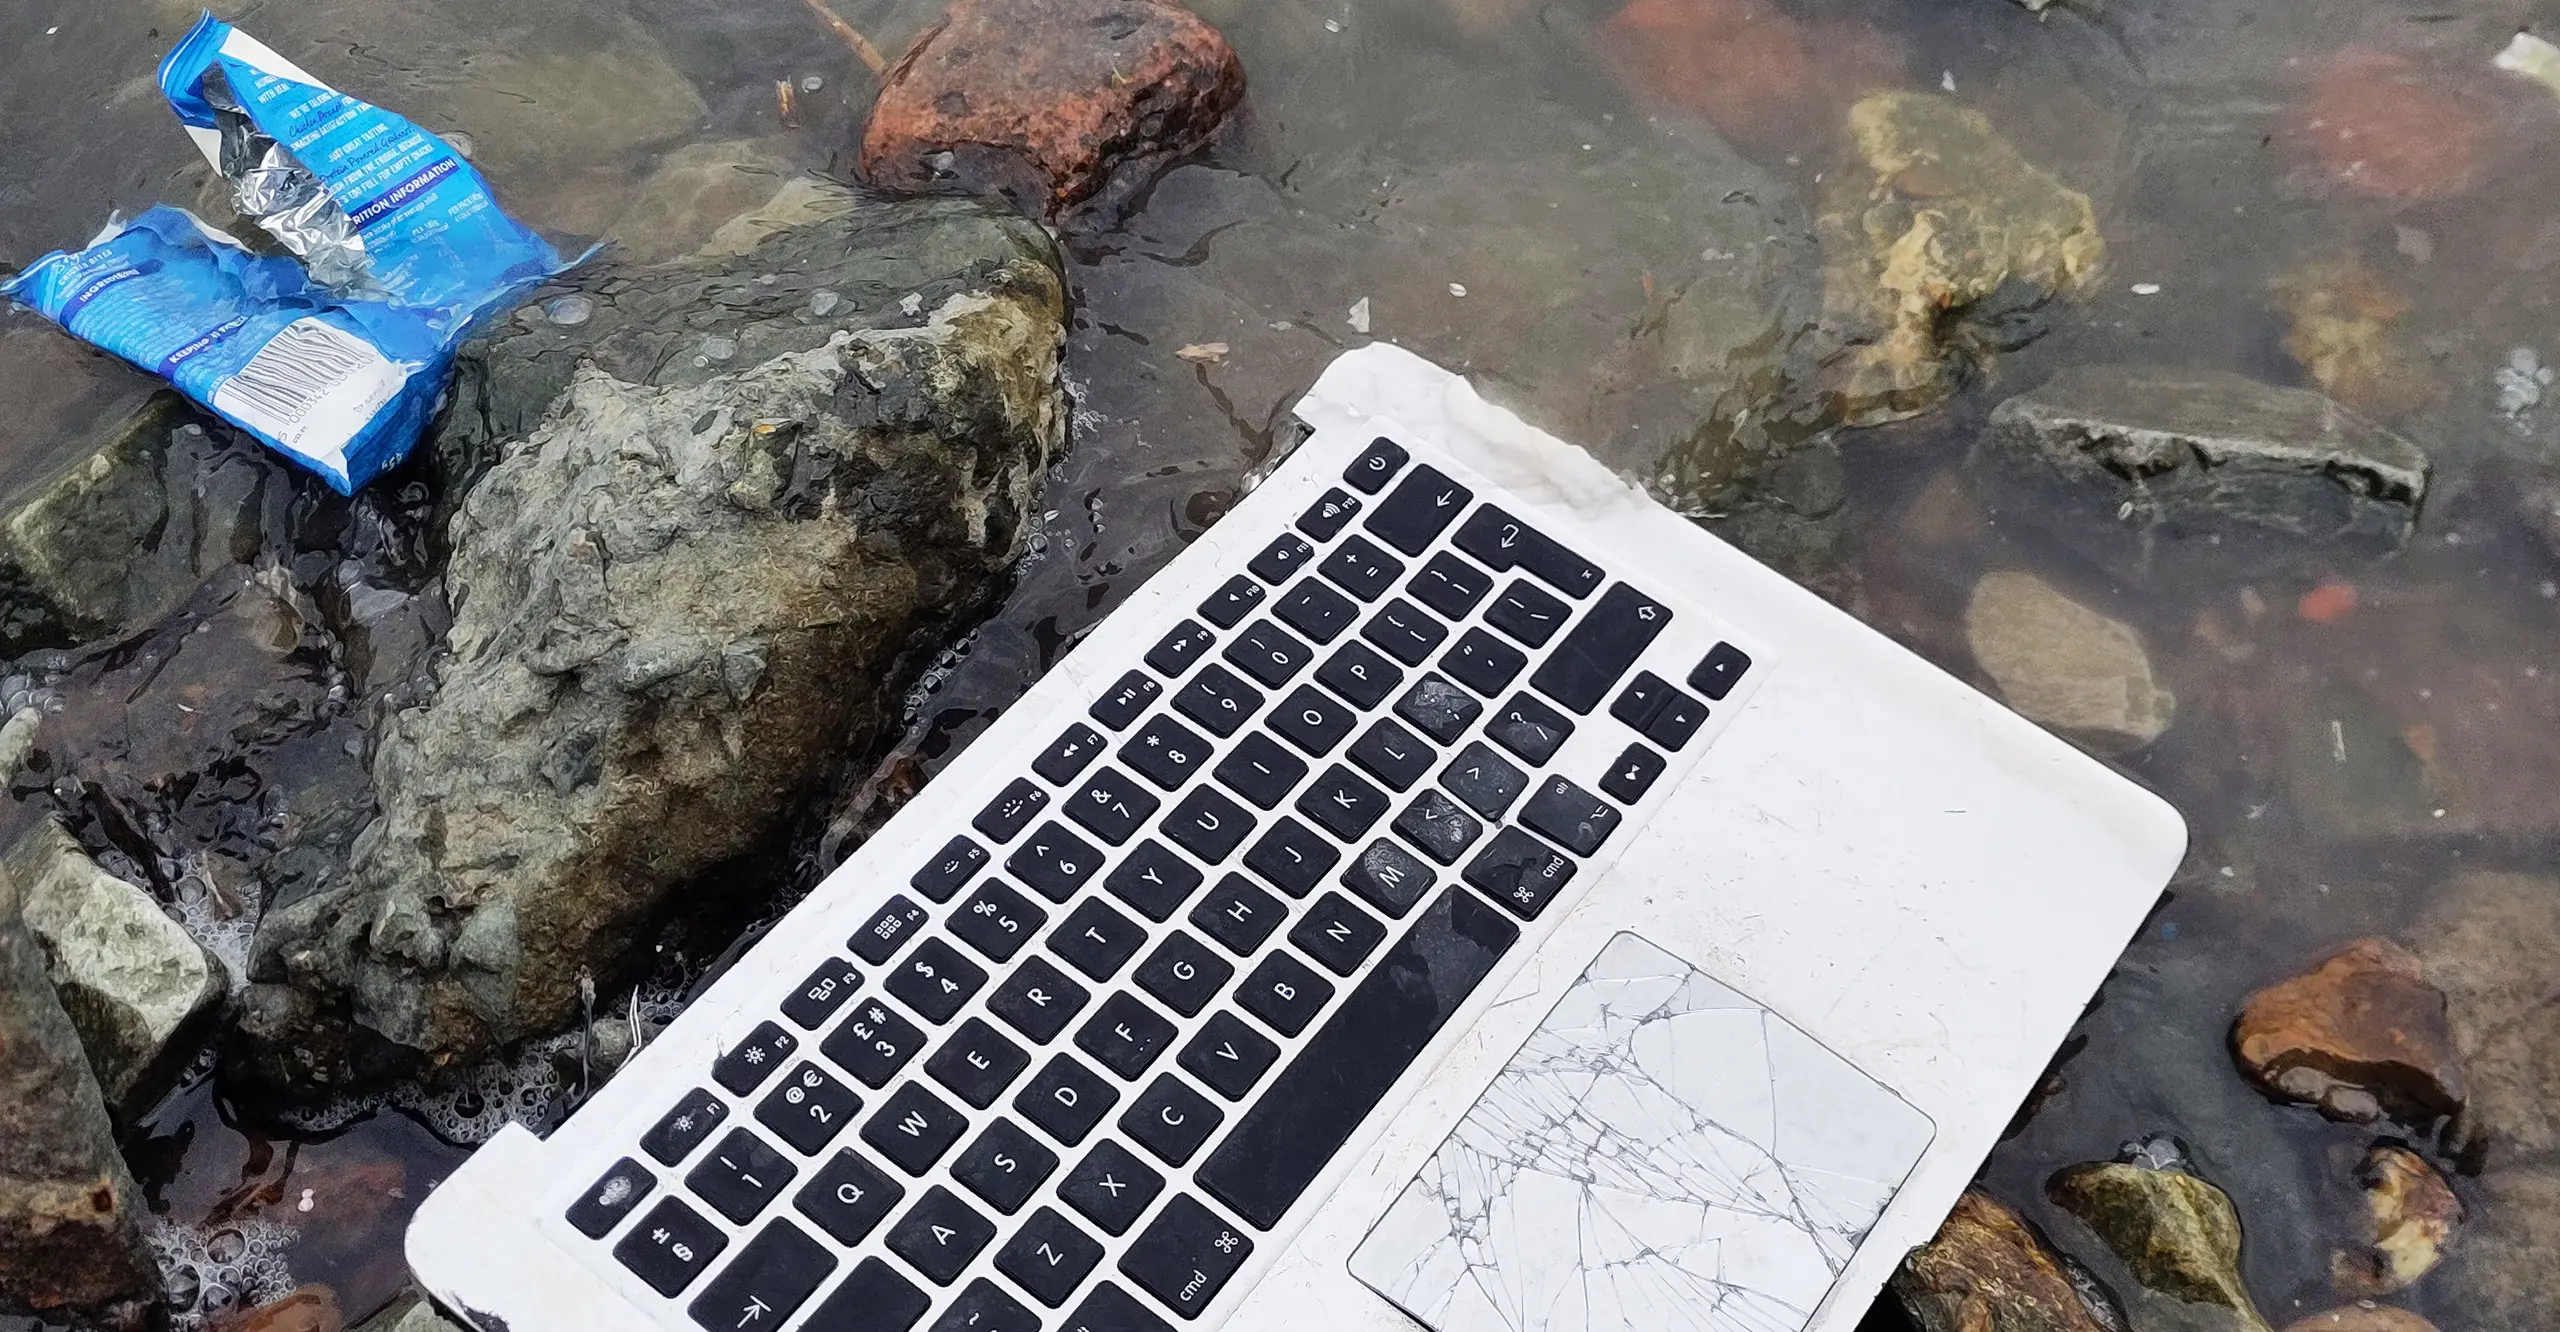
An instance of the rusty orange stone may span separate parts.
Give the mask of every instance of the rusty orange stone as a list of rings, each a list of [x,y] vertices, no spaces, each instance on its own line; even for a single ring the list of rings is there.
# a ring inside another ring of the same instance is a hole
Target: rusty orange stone
[[[2297,617],[2305,621],[2321,624],[2335,623],[2353,612],[2358,604],[2359,594],[2352,583],[2332,578],[2305,593],[2297,602]]]
[[[2416,1128],[2461,1108],[2465,1095],[2442,992],[2425,980],[2420,960],[2390,940],[2368,937],[2335,950],[2306,972],[2258,991],[2246,1001],[2232,1031],[2233,1050],[2241,1069],[2270,1092],[2286,1099],[2314,1104],[2332,1118],[2363,1122],[2389,1115]]]
[[[1245,87],[1242,65],[1222,35],[1191,11],[1164,0],[960,0],[924,31],[886,73],[861,143],[861,173],[879,187],[914,192],[973,190],[1004,194],[1029,212],[1053,217],[1102,193],[1123,163],[1161,161],[1203,147],[1241,99]]]
[[[1901,60],[1894,46],[1874,29],[1847,21],[1801,21],[1770,0],[1633,0],[1604,25],[1604,46],[1640,96],[1699,114],[1732,140],[1759,145],[1834,132],[1846,107],[1863,92],[1899,83]]]
[[[2461,193],[2476,183],[2484,137],[2493,109],[2481,98],[2403,55],[2367,48],[2347,48],[2326,60],[2291,124],[2292,132],[2307,148],[2328,177],[2353,193],[2377,198],[2430,199]]]

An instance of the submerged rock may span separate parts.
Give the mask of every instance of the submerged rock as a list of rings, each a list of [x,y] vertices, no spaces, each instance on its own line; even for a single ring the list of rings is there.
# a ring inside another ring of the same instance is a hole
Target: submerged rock
[[[2560,1168],[2560,1002],[2560,879],[2523,874],[2468,873],[2447,880],[2427,893],[2428,909],[2410,936],[2427,978],[2442,989],[2452,1049],[2462,1064],[2468,1095],[2450,1142],[2469,1165],[2493,1179],[2509,1166],[2542,1161]]]
[[[327,1286],[306,1285],[281,1298],[256,1307],[221,1317],[210,1324],[208,1332],[343,1332],[345,1324],[336,1293]]]
[[[160,1296],[159,1272],[141,1233],[145,1200],[117,1150],[112,1123],[78,1035],[47,977],[45,951],[21,919],[22,888],[12,875],[0,874],[0,1108],[0,1268],[0,1312],[73,1312],[100,1326],[137,1329],[154,1321]]]
[[[2426,1318],[2402,1309],[2363,1303],[2308,1316],[2287,1325],[2281,1332],[2438,1332],[2436,1326]]]
[[[2075,1166],[2054,1177],[2047,1190],[2052,1201],[2091,1228],[2142,1286],[2138,1301],[2130,1311],[2134,1325],[2234,1332],[2268,1332],[2240,1274],[2241,1232],[2237,1215],[2228,1197],[2210,1182],[2183,1171],[2117,1162]]]
[[[1829,388],[1840,397],[1842,417],[1854,425],[1913,417],[1948,396],[1969,363],[2029,341],[2040,331],[2025,319],[2052,298],[2077,291],[2096,275],[2105,251],[2089,198],[2024,159],[1982,114],[1936,94],[1891,91],[1863,98],[1848,113],[1849,136],[1867,174],[1846,171],[1832,187],[1817,226],[1826,257],[1825,311],[1849,346],[1830,369]]]
[[[2314,259],[2287,271],[2271,285],[2276,307],[2289,323],[2284,347],[2325,392],[2362,409],[2394,418],[2426,405],[2439,392],[2414,357],[2401,344],[2396,328],[2409,312],[2410,300],[2356,257]]]
[[[1993,411],[1985,440],[2008,457],[2095,498],[2125,523],[2179,530],[2232,521],[2304,539],[2350,538],[2395,547],[2410,536],[2429,480],[2429,460],[2417,446],[2314,391],[2271,386],[2226,373],[2153,368],[2080,366],[2066,370],[2036,390],[2010,398]]]
[[[1965,628],[1974,656],[2009,705],[2027,717],[2106,754],[2128,752],[2147,745],[2167,729],[2175,713],[2175,696],[2157,681],[2137,630],[2073,601],[2038,577],[2020,572],[1994,572],[1977,583],[1966,611]]]
[[[344,871],[306,871],[269,906],[253,956],[242,1069],[268,1087],[304,1091],[471,1059],[500,1044],[565,1026],[578,1012],[580,977],[629,977],[633,941],[673,912],[723,900],[708,871],[764,847],[840,758],[894,722],[899,688],[988,599],[1024,548],[1041,473],[1063,442],[1057,363],[1064,295],[1045,236],[1032,224],[959,203],[847,203],[843,216],[769,238],[746,256],[583,274],[580,284],[612,296],[579,326],[529,320],[465,356],[471,406],[437,444],[458,500],[443,586],[454,617],[430,696],[384,721],[370,764],[378,817],[356,837]],[[848,295],[836,319],[809,319],[808,296],[819,287]],[[688,353],[714,333],[738,348],[718,367]]]
[[[1967,1190],[1931,1242],[1910,1252],[1892,1279],[1891,1289],[1920,1332],[2123,1332],[2123,1319],[2094,1280],[2072,1270],[2029,1223],[2001,1202],[1977,1190]]]
[[[2271,1094],[2317,1106],[2331,1118],[2362,1122],[2388,1115],[2421,1129],[2464,1104],[2464,1079],[2447,1022],[2445,995],[2429,983],[2418,958],[2391,941],[2371,937],[2340,948],[2300,975],[2258,991],[2245,1002],[2232,1031],[2232,1047],[2243,1070]]]
[[[2334,1255],[2334,1282],[2344,1294],[2370,1297],[2404,1290],[2435,1268],[2463,1215],[2463,1207],[2443,1177],[2427,1161],[2405,1148],[2386,1145],[2371,1150],[2358,1175],[2365,1190],[2370,1229],[2364,1246]]]
[[[1205,145],[1244,94],[1244,70],[1223,36],[1192,12],[1166,0],[957,0],[887,72],[861,143],[862,174],[875,185],[904,190],[993,189],[1036,215],[1055,216],[1103,192],[1119,168],[1166,161]]]
[[[11,881],[23,905],[25,925],[44,946],[49,977],[80,1038],[106,1102],[121,1117],[129,1117],[164,1090],[191,1057],[199,1025],[220,1004],[228,988],[225,970],[147,892],[101,870],[58,821],[44,818],[0,858],[0,876]]]
[[[1727,138],[1757,147],[1795,146],[1822,134],[1859,95],[1900,82],[1904,55],[1879,29],[1849,19],[1798,18],[1775,0],[1632,0],[1599,30],[1600,46],[1644,98],[1700,114]]]

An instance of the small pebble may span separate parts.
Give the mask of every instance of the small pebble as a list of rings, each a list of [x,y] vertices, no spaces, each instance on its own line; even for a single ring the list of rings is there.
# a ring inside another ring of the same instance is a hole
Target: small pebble
[[[735,339],[726,335],[712,335],[704,339],[699,350],[700,359],[710,363],[725,363],[734,357],[739,349]]]
[[[1464,298],[1468,293],[1466,287],[1460,283],[1453,282],[1447,285],[1450,296]]]
[[[544,306],[545,316],[554,324],[565,327],[572,327],[584,324],[591,318],[595,307],[592,299],[582,294],[570,294],[556,298]]]
[[[1343,29],[1343,25],[1339,20],[1331,19],[1326,19],[1323,23],[1324,28],[1330,33],[1340,33]]]
[[[911,292],[900,301],[900,308],[903,313],[909,316],[914,316],[920,314],[923,308],[923,298],[921,294]]]
[[[824,79],[818,75],[812,74],[803,77],[799,82],[800,90],[806,93],[815,93],[821,91],[824,86]]]
[[[840,306],[842,299],[839,294],[829,290],[821,289],[812,294],[809,304],[809,311],[812,316],[822,318],[830,314]]]
[[[468,132],[455,131],[442,136],[447,144],[460,156],[467,160],[471,159],[475,156],[476,142]]]
[[[2140,282],[2132,285],[2130,289],[2132,293],[2138,296],[2150,296],[2159,294],[2162,289],[2160,284],[2152,282]]]

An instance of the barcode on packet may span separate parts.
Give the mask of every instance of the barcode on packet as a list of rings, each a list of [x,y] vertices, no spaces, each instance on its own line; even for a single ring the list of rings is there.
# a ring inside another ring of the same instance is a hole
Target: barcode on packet
[[[345,446],[403,386],[407,374],[367,342],[317,319],[305,318],[286,326],[231,377],[216,388],[212,405],[222,414],[278,441],[293,452],[343,468]]]

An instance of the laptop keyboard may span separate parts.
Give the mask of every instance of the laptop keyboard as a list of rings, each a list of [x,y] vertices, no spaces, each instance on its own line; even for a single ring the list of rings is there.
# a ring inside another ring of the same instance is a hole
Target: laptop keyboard
[[[771,1013],[724,1053],[565,1211],[568,1224],[704,1329],[1164,1332],[1206,1309],[1456,1011],[1595,854],[1627,834],[1626,816],[1753,666],[1746,651],[1721,642],[1676,682],[1636,667],[1673,612],[1547,534],[1381,438],[1301,517],[1162,637],[1080,717],[1061,717],[1034,758]],[[1609,725],[1626,744],[1592,790],[1547,766],[1577,729]]]

